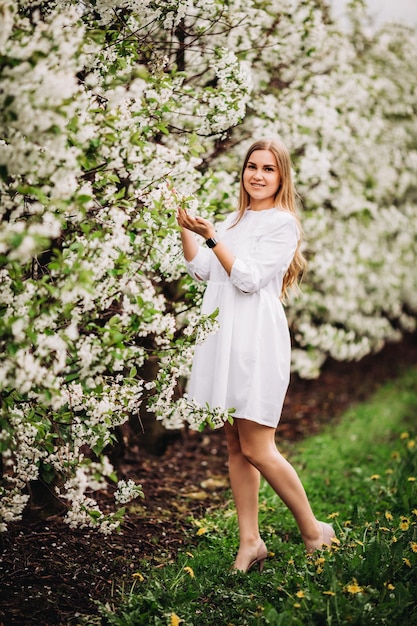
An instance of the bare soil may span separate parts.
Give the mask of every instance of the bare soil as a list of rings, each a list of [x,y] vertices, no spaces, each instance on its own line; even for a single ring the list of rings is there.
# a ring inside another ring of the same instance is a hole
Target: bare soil
[[[226,447],[222,431],[206,431],[202,433],[183,431],[168,447],[163,456],[154,457],[136,444],[128,450],[120,461],[119,474],[142,484],[146,498],[136,500],[130,508],[121,533],[106,537],[91,531],[73,531],[64,524],[61,514],[43,518],[35,506],[29,507],[21,522],[11,524],[8,532],[0,535],[0,626],[25,625],[60,626],[78,624],[81,616],[98,616],[97,603],[116,602],[121,589],[129,589],[133,581],[132,574],[140,570],[143,558],[158,566],[174,558],[177,551],[190,540],[191,517],[200,517],[213,507],[221,506],[228,485]],[[277,445],[285,448],[285,442],[297,440],[320,431],[323,425],[335,420],[350,406],[367,398],[382,384],[397,377],[407,367],[417,365],[417,334],[407,335],[401,343],[388,345],[378,354],[368,356],[358,363],[339,363],[331,360],[327,362],[320,377],[310,381],[293,378],[286,400],[280,425],[277,431]],[[112,499],[104,492],[99,497],[101,507],[111,506]]]

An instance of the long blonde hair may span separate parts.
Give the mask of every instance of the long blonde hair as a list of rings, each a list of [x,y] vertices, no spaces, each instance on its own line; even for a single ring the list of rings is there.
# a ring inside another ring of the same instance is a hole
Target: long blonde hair
[[[246,210],[250,204],[250,197],[243,184],[243,175],[250,157],[255,150],[268,150],[275,156],[280,176],[280,183],[274,199],[274,204],[278,209],[285,210],[293,214],[296,220],[300,234],[300,238],[292,261],[283,279],[283,283],[281,299],[285,299],[289,288],[296,287],[306,269],[307,263],[301,251],[301,245],[303,232],[297,210],[296,201],[296,193],[292,178],[291,169],[291,159],[287,148],[284,143],[274,140],[258,140],[250,146],[244,160],[240,176],[240,187],[238,211],[238,215],[233,227],[239,222]]]

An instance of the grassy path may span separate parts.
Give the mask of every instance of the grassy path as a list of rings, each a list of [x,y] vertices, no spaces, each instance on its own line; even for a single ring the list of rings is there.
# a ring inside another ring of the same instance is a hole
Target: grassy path
[[[157,569],[144,562],[140,570],[133,574],[131,588],[115,595],[116,606],[108,606],[102,623],[122,625],[243,626],[267,625],[278,626],[362,625],[415,626],[417,621],[417,369],[411,369],[399,379],[381,388],[370,401],[352,409],[324,432],[284,450],[298,470],[318,518],[332,520],[340,540],[330,550],[306,558],[300,537],[292,517],[267,484],[262,485],[260,497],[260,523],[263,537],[270,552],[263,573],[235,574],[229,571],[237,545],[235,510],[228,499],[220,510],[195,522],[195,535],[190,537],[187,551],[179,554],[175,562]]]

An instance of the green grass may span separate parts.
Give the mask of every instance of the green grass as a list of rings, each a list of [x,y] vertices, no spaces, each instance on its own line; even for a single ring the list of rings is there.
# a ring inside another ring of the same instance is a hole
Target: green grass
[[[260,497],[260,529],[270,552],[263,572],[233,573],[229,571],[237,548],[236,514],[230,497],[225,497],[224,506],[204,519],[194,520],[195,534],[189,537],[188,545],[175,561],[155,569],[145,562],[132,578],[132,587],[119,592],[115,605],[102,608],[103,624],[123,625],[242,626],[268,625],[277,626],[364,625],[417,626],[417,457],[417,369],[412,369],[398,380],[381,388],[370,401],[351,409],[337,423],[331,423],[325,431],[296,445],[286,445],[283,451],[295,466],[306,489],[316,515],[322,519],[332,519],[341,543],[328,550],[307,558],[294,519],[267,484],[262,485]]]

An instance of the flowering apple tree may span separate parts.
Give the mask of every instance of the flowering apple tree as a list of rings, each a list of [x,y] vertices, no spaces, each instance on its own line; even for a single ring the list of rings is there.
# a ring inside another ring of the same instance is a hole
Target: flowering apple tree
[[[31,480],[53,481],[57,496],[70,504],[67,519],[71,525],[95,525],[106,533],[119,525],[119,516],[104,516],[87,492],[102,487],[106,479],[115,480],[114,470],[102,450],[113,442],[114,428],[138,413],[144,398],[157,386],[153,409],[157,414],[170,403],[178,378],[186,373],[195,336],[210,332],[215,320],[186,313],[193,300],[177,305],[183,271],[174,216],[178,202],[192,208],[197,196],[214,184],[200,169],[201,138],[225,132],[241,118],[250,92],[248,77],[232,52],[215,45],[204,50],[204,41],[217,26],[223,9],[200,1],[193,10],[205,20],[202,34],[195,18],[190,18],[198,54],[191,48],[187,74],[184,70],[182,34],[185,4],[142,2],[137,12],[123,2],[63,3],[41,5],[2,3],[1,49],[2,65],[0,170],[1,174],[0,291],[2,356],[0,374],[2,392],[1,443],[3,474],[1,509],[3,525],[19,516],[29,496],[24,490]],[[120,503],[141,493],[140,486],[120,482],[115,497]],[[148,374],[157,359],[162,369],[156,384]],[[187,318],[187,330],[181,337],[176,335]],[[200,416],[189,412],[189,419],[195,423]],[[162,373],[165,362],[169,364],[169,376]],[[225,419],[215,413],[207,419]]]
[[[316,376],[326,356],[355,360],[414,326],[417,309],[415,259],[417,232],[415,170],[417,158],[415,54],[416,34],[411,28],[388,27],[368,35],[361,26],[362,2],[352,3],[352,32],[342,34],[331,21],[327,6],[319,0],[229,0],[59,0],[51,2],[0,0],[0,343],[0,376],[1,530],[20,516],[29,498],[31,481],[42,479],[67,507],[66,521],[72,526],[93,526],[106,534],[119,527],[124,508],[115,513],[102,512],[92,496],[95,490],[114,483],[116,504],[144,494],[132,481],[119,481],[106,453],[114,442],[115,429],[129,418],[141,420],[150,411],[167,427],[221,425],[230,414],[193,405],[178,385],[188,376],[194,343],[216,330],[216,312],[206,318],[198,314],[202,290],[185,275],[175,216],[178,204],[217,220],[235,206],[239,164],[248,142],[262,135],[280,135],[294,155],[295,176],[301,196],[309,270],[301,295],[288,302],[288,315],[294,335],[294,370],[305,376]]]

